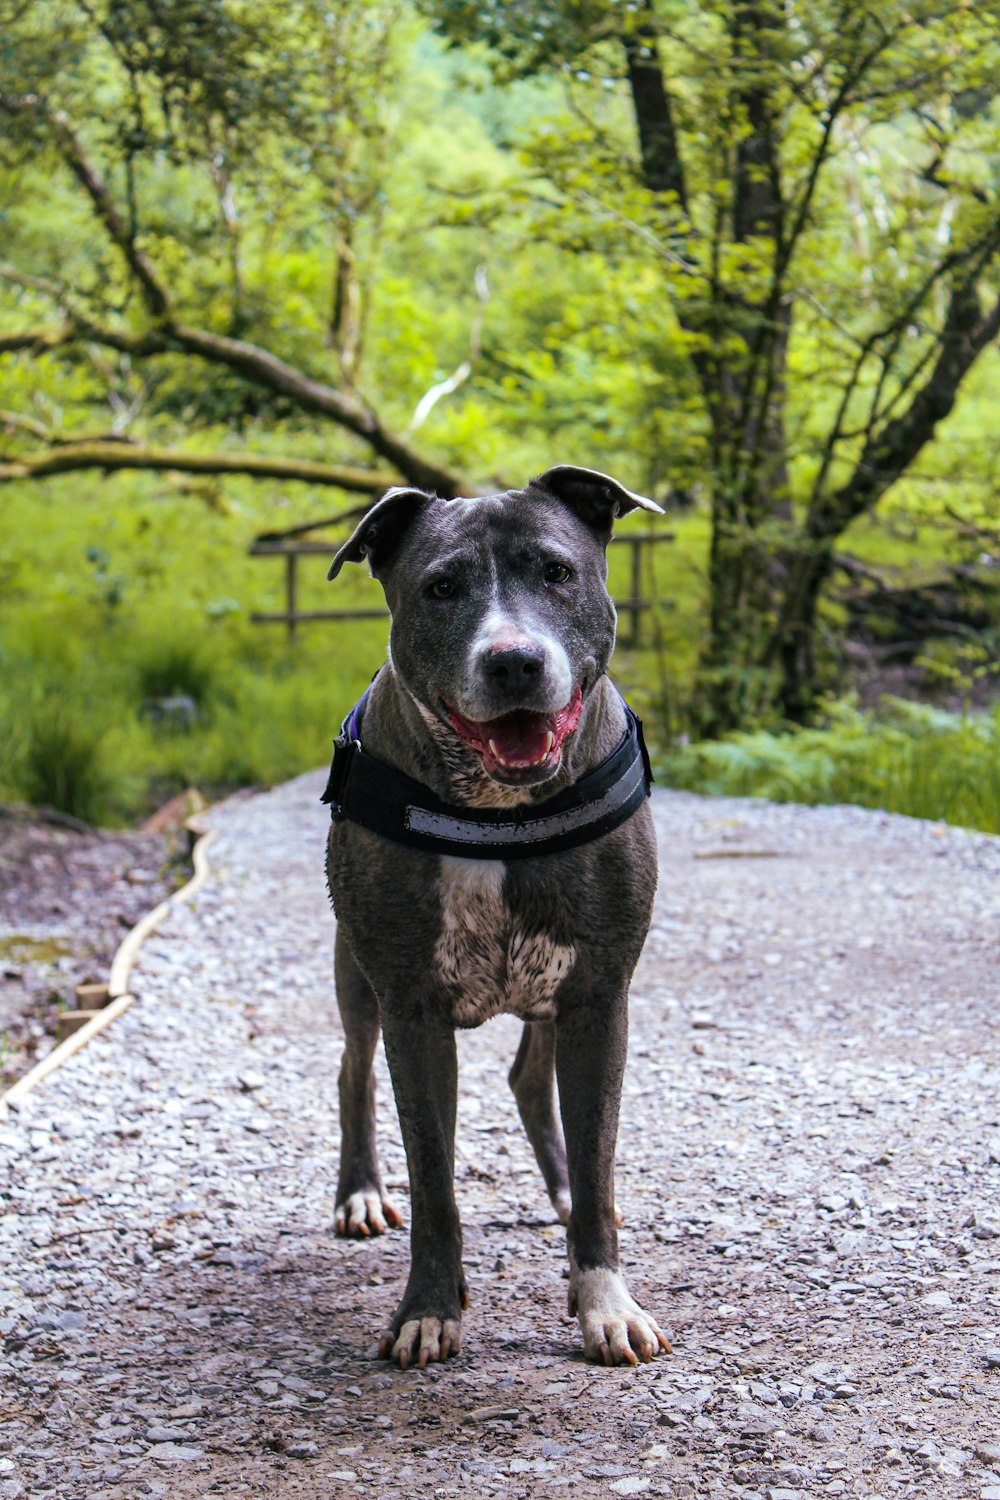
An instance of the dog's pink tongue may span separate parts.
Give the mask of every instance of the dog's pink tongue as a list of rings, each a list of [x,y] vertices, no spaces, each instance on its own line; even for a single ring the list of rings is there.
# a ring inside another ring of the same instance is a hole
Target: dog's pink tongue
[[[479,726],[494,756],[509,766],[520,767],[535,765],[543,759],[553,744],[554,737],[548,715],[520,710]]]

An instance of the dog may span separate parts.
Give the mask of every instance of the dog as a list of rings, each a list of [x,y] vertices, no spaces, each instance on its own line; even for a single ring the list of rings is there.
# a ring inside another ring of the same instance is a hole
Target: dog
[[[617,627],[604,554],[616,515],[661,508],[597,471],[559,464],[515,491],[446,501],[415,488],[393,487],[367,513],[329,567],[332,580],[346,563],[368,561],[392,614],[388,658],[341,730],[325,800],[333,805],[326,873],[337,920],[335,977],[346,1042],[339,1082],[342,1142],[334,1224],[342,1236],[375,1236],[403,1222],[381,1185],[375,1138],[373,1055],[382,1031],[407,1158],[411,1199],[411,1265],[404,1295],[379,1343],[380,1356],[420,1367],[458,1353],[467,1294],[453,1178],[457,1080],[455,1027],[474,1027],[503,1011],[525,1023],[509,1081],[556,1214],[567,1225],[570,1314],[578,1314],[586,1356],[607,1365],[637,1364],[670,1347],[657,1322],[632,1299],[619,1268],[614,1158],[627,1038],[627,989],[648,930],[657,872],[647,759],[637,722],[606,675]]]

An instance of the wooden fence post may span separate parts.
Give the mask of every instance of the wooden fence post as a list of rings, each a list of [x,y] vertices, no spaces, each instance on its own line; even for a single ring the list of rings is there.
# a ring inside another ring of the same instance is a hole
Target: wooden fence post
[[[254,612],[249,616],[252,623],[283,623],[290,644],[296,640],[298,627],[302,622],[340,622],[387,618],[385,607],[331,610],[300,610],[298,606],[299,558],[319,554],[328,559],[337,546],[335,542],[308,538],[303,533],[309,528],[299,527],[280,534],[273,533],[257,538],[250,548],[251,556],[271,556],[284,558],[285,608],[277,612]],[[627,649],[637,649],[641,640],[641,614],[666,601],[643,597],[643,559],[647,545],[676,540],[672,532],[643,531],[616,536],[611,540],[630,547],[629,596],[614,601],[620,617],[628,619],[621,633],[621,645]],[[651,565],[649,571],[650,589],[655,590],[655,568]]]
[[[294,642],[296,636],[297,618],[297,574],[298,554],[290,550],[286,553],[286,595],[287,637],[290,645]]]

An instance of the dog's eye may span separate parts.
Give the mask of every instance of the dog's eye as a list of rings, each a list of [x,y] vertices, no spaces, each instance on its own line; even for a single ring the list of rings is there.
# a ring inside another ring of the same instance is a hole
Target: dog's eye
[[[564,564],[557,562],[551,562],[546,565],[544,572],[544,578],[547,583],[554,584],[565,583],[571,576],[571,570]]]
[[[457,591],[457,586],[453,579],[446,577],[441,577],[433,581],[429,586],[429,594],[436,599],[447,599],[453,597]]]

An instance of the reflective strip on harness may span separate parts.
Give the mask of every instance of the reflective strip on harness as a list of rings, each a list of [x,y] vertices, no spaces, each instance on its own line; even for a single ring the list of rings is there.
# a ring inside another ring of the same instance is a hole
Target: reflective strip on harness
[[[507,848],[512,845],[537,844],[587,827],[618,811],[645,781],[642,760],[634,760],[626,774],[601,797],[567,811],[533,815],[518,823],[499,825],[436,813],[420,807],[407,806],[404,818],[407,827],[424,834],[462,843],[487,843],[495,847]]]

